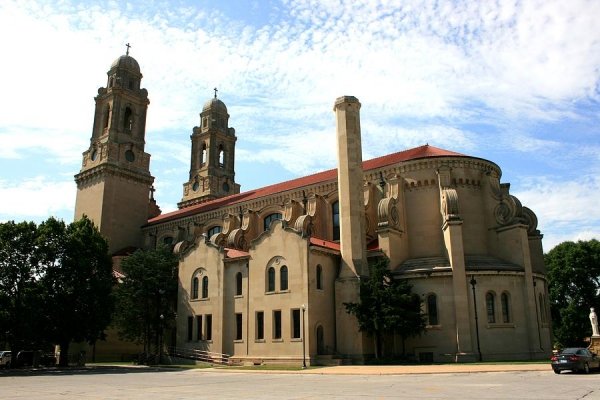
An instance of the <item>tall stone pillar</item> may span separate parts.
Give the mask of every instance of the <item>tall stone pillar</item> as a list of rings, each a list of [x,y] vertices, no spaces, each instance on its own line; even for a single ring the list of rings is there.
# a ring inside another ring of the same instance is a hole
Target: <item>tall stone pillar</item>
[[[362,155],[359,111],[361,105],[357,98],[350,96],[343,96],[336,99],[335,106],[338,153],[338,198],[340,209],[340,229],[341,267],[339,275],[335,282],[336,314],[336,343],[338,352],[352,358],[362,359],[365,353],[372,352],[372,345],[360,331],[356,317],[347,313],[343,304],[349,302],[360,302],[360,277],[368,275],[368,266],[366,257],[365,214],[363,187]]]
[[[336,99],[335,105],[338,152],[338,188],[340,212],[340,241],[342,261],[342,276],[355,276],[368,275],[368,268],[366,258],[365,218],[365,209],[364,205],[361,137],[359,112],[361,105],[357,98],[350,96],[343,96]]]

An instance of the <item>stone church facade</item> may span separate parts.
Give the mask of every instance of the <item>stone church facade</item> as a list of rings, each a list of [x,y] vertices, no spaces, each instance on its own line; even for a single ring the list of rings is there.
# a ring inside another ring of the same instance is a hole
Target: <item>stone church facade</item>
[[[176,346],[226,354],[242,362],[325,363],[336,357],[360,362],[374,353],[373,339],[359,331],[355,318],[346,313],[343,302],[358,301],[358,282],[368,276],[368,259],[386,256],[396,279],[408,279],[421,298],[428,325],[424,334],[404,342],[406,352],[421,361],[511,360],[545,358],[551,350],[551,330],[542,243],[535,214],[510,193],[510,184],[501,183],[501,168],[490,161],[426,145],[365,161],[361,160],[360,101],[350,95],[336,99],[334,107],[338,145],[338,168],[242,193],[235,179],[236,132],[230,125],[227,107],[216,95],[203,106],[198,127],[192,128],[190,173],[184,182],[178,211],[161,214],[153,199],[150,155],[144,152],[148,92],[140,86],[142,76],[137,62],[127,54],[116,59],[108,73],[107,87],[99,88],[90,147],[83,152],[83,166],[77,177],[76,219],[85,213],[95,221],[117,255],[123,248],[171,245],[180,258]],[[385,339],[386,355],[402,353],[402,340],[393,334]]]

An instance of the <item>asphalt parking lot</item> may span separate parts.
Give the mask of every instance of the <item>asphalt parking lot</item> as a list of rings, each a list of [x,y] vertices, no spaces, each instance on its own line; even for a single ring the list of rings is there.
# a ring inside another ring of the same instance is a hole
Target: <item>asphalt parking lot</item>
[[[399,373],[387,368],[358,367],[352,372],[352,367],[345,368],[337,367],[290,372],[272,371],[249,371],[213,369],[197,369],[187,370],[171,369],[106,367],[75,370],[7,371],[0,373],[0,399],[150,399],[336,399],[565,399],[600,399],[600,372],[587,375],[567,373],[556,375],[549,368],[542,365],[538,370],[511,370],[500,372],[465,371],[445,372],[421,372]]]

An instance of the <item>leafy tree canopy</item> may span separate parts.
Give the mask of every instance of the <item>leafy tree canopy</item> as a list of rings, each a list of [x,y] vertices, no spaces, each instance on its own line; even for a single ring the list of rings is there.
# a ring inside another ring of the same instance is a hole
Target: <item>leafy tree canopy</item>
[[[165,329],[171,326],[175,319],[175,304],[177,293],[177,277],[178,259],[167,246],[151,250],[138,250],[122,261],[121,268],[125,277],[116,289],[116,311],[114,320],[119,330],[120,336],[129,340],[144,344],[145,353],[149,353],[152,343],[158,353],[159,339]]]
[[[15,222],[0,223],[0,328],[12,350],[37,349],[50,344],[61,344],[61,364],[66,365],[70,341],[95,341],[108,324],[112,307],[110,294],[113,282],[111,260],[106,242],[88,218],[84,218],[68,225],[54,218],[50,218],[38,226],[32,222]]]
[[[0,224],[0,335],[4,336],[2,339],[9,343],[11,348],[19,348],[32,345],[38,341],[33,324],[29,317],[36,306],[37,277],[43,272],[38,263],[39,255],[37,251],[37,225],[32,222],[19,222],[10,221]]]
[[[588,316],[590,306],[600,310],[600,298],[598,294],[600,287],[600,244],[598,240],[593,239],[589,241],[563,242],[545,254],[545,262],[548,272],[549,292],[553,325],[553,332],[558,345],[563,346],[583,345],[585,337],[591,336],[591,326]]]
[[[344,303],[347,312],[356,316],[358,320],[360,330],[376,338],[376,357],[381,356],[384,333],[398,333],[403,339],[421,334],[425,328],[425,320],[421,310],[421,301],[417,294],[412,293],[412,285],[403,279],[395,279],[388,268],[389,260],[385,258],[381,258],[369,265],[370,276],[360,282],[360,303]]]

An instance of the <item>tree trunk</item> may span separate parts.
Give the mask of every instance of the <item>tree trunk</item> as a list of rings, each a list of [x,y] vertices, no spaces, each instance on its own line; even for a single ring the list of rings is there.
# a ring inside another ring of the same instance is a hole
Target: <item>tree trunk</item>
[[[69,341],[67,341],[59,343],[60,347],[59,366],[62,367],[68,367],[69,351]]]

